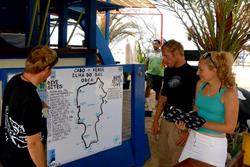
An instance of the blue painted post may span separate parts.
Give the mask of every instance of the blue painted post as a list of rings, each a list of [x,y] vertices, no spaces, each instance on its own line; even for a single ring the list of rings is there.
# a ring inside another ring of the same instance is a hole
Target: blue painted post
[[[145,99],[144,96],[144,87],[145,83],[144,66],[143,64],[135,65],[134,63],[132,73],[133,71],[132,80],[131,90],[132,92],[131,100],[132,128],[132,133],[131,137],[132,143],[132,148],[135,160],[135,167],[139,167],[143,166],[145,159],[149,159],[150,155],[149,146],[147,136],[145,133],[144,110]]]
[[[58,1],[60,7],[59,12],[58,20],[59,24],[58,37],[58,48],[65,48],[67,43],[67,24],[68,14],[66,0],[60,0],[62,1]]]
[[[103,63],[106,65],[111,64],[115,64],[115,61],[110,49],[109,50],[108,42],[109,41],[105,40],[98,26],[96,26],[96,37],[98,38],[96,38],[98,42],[96,43],[98,44],[96,44],[100,54],[101,54],[102,60],[103,58]]]
[[[99,41],[96,44],[96,48],[97,48],[101,57],[103,61],[103,64],[106,65],[115,64],[115,61],[111,52],[108,46],[108,44],[104,38],[98,26],[96,26],[96,41]],[[83,19],[80,23],[80,25],[85,32],[86,32],[87,27],[85,26],[85,22]]]
[[[109,39],[110,33],[109,29],[110,21],[110,11],[106,11],[106,15],[105,30],[105,39],[109,45]],[[106,0],[107,3],[110,3],[110,0]]]
[[[97,0],[85,0],[85,24],[86,28],[85,33],[85,45],[88,49],[89,48],[95,49],[96,47],[96,16],[97,4]],[[86,64],[89,65],[96,65],[96,55],[94,54],[90,54],[90,55],[86,57]]]

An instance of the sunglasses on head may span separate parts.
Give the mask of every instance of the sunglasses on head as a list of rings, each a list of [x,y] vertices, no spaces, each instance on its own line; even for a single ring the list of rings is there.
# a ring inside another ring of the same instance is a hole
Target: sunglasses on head
[[[216,68],[216,65],[212,58],[212,54],[209,52],[207,52],[201,56],[203,57],[201,58],[205,59],[209,59]]]

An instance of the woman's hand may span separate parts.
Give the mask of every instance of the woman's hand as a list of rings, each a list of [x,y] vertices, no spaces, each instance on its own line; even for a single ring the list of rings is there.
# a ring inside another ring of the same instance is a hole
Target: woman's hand
[[[175,124],[177,128],[183,131],[187,131],[187,128],[184,126],[187,124],[182,121],[176,121]]]
[[[187,140],[189,134],[188,132],[188,128],[185,127],[186,123],[185,123],[182,121],[176,121],[175,124],[177,128],[181,130],[180,136],[178,140],[176,141],[176,145],[179,146],[184,146]]]

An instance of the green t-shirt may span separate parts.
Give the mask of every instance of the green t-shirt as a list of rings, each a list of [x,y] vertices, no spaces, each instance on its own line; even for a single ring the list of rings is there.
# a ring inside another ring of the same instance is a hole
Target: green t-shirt
[[[151,74],[152,75],[162,76],[163,78],[164,74],[164,68],[165,67],[161,66],[162,62],[162,54],[160,50],[160,52],[152,51],[148,54],[148,68],[147,73]]]

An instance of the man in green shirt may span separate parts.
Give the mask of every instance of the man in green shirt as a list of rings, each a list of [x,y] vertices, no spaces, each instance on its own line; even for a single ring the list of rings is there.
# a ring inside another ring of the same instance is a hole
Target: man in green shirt
[[[152,112],[152,107],[149,101],[149,98],[151,90],[152,88],[155,92],[155,94],[156,106],[158,101],[160,92],[162,85],[162,81],[164,73],[164,68],[162,64],[162,55],[160,47],[160,41],[156,39],[154,39],[152,45],[153,43],[153,50],[148,53],[145,64],[146,70],[147,70],[146,75],[146,87],[145,94],[146,102],[146,106],[145,111],[146,109],[146,115],[151,116]]]

